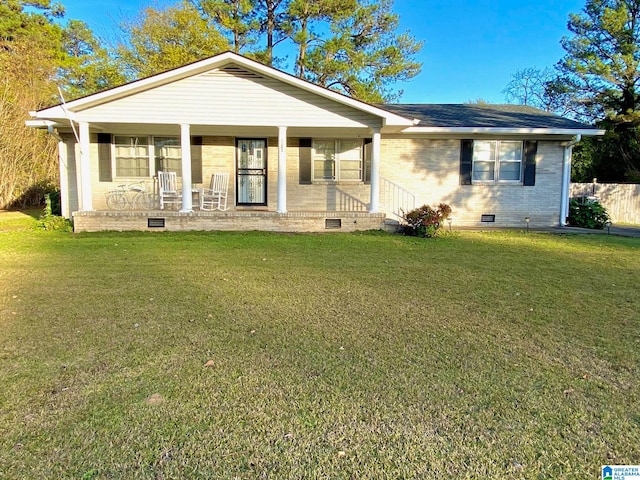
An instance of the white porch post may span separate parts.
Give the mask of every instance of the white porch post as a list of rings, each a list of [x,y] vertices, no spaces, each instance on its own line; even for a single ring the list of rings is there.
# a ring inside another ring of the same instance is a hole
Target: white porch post
[[[60,181],[61,216],[70,220],[71,214],[69,206],[69,186],[68,184],[69,180],[68,176],[67,145],[61,138],[58,142],[59,169]]]
[[[286,192],[287,188],[287,181],[286,174],[287,164],[286,160],[287,150],[287,127],[278,127],[278,175],[277,179],[278,183],[277,192],[277,213],[287,213],[287,196]]]
[[[381,141],[380,128],[373,128],[372,149],[371,167],[370,204],[369,213],[378,213],[379,209],[380,195],[380,159]]]
[[[192,198],[192,183],[191,160],[190,124],[181,124],[181,142],[182,162],[181,166],[182,172],[182,208],[179,212],[187,213],[193,211]]]
[[[89,124],[88,122],[79,122],[80,157],[80,174],[81,194],[80,211],[93,211],[92,200],[92,190],[90,164],[90,147]]]

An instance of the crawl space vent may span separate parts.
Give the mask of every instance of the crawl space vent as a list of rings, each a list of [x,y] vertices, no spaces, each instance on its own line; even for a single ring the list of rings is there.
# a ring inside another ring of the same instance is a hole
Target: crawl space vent
[[[328,218],[326,219],[325,220],[325,229],[340,229],[341,227],[341,219],[336,219]]]
[[[481,222],[494,223],[495,221],[495,215],[493,214],[484,214],[482,215],[481,216]]]
[[[148,218],[148,228],[164,228],[165,226],[165,218]]]

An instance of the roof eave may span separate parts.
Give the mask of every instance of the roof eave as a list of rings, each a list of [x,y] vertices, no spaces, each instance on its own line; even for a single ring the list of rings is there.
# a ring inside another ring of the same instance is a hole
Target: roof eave
[[[30,120],[26,120],[24,124],[28,127],[35,128],[40,128],[42,129],[55,126],[58,126],[58,123],[54,121],[43,119],[34,119]]]
[[[605,134],[605,130],[597,129],[580,129],[558,128],[509,128],[487,127],[410,127],[402,130],[402,133],[409,134],[417,134],[421,133],[426,134],[471,134],[476,135],[480,134],[493,135],[568,135],[599,136]]]

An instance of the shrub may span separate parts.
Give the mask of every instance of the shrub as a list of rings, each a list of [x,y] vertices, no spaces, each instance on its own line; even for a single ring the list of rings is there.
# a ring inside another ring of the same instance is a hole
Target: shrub
[[[43,214],[40,217],[37,224],[39,228],[46,230],[68,231],[68,232],[72,231],[72,225],[70,221],[65,218],[58,215],[55,213],[60,211],[60,195],[58,191],[50,194],[45,194],[45,206]]]
[[[401,228],[402,233],[406,235],[424,237],[432,237],[436,236],[443,222],[451,213],[451,208],[448,204],[440,203],[435,210],[428,205],[424,205],[409,212],[403,214],[404,223]]]
[[[570,204],[568,221],[569,225],[578,227],[594,229],[603,229],[610,220],[607,210],[597,201],[581,197],[571,199]]]

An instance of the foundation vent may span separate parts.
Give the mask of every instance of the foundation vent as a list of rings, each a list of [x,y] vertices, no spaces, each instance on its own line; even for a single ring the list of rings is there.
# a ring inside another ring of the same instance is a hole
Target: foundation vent
[[[341,227],[341,219],[337,218],[337,219],[332,218],[328,218],[326,219],[325,220],[325,229],[340,229]]]
[[[164,228],[165,226],[165,218],[148,218],[148,228]]]
[[[495,223],[495,215],[493,214],[482,214],[481,217],[481,222],[490,223]]]

